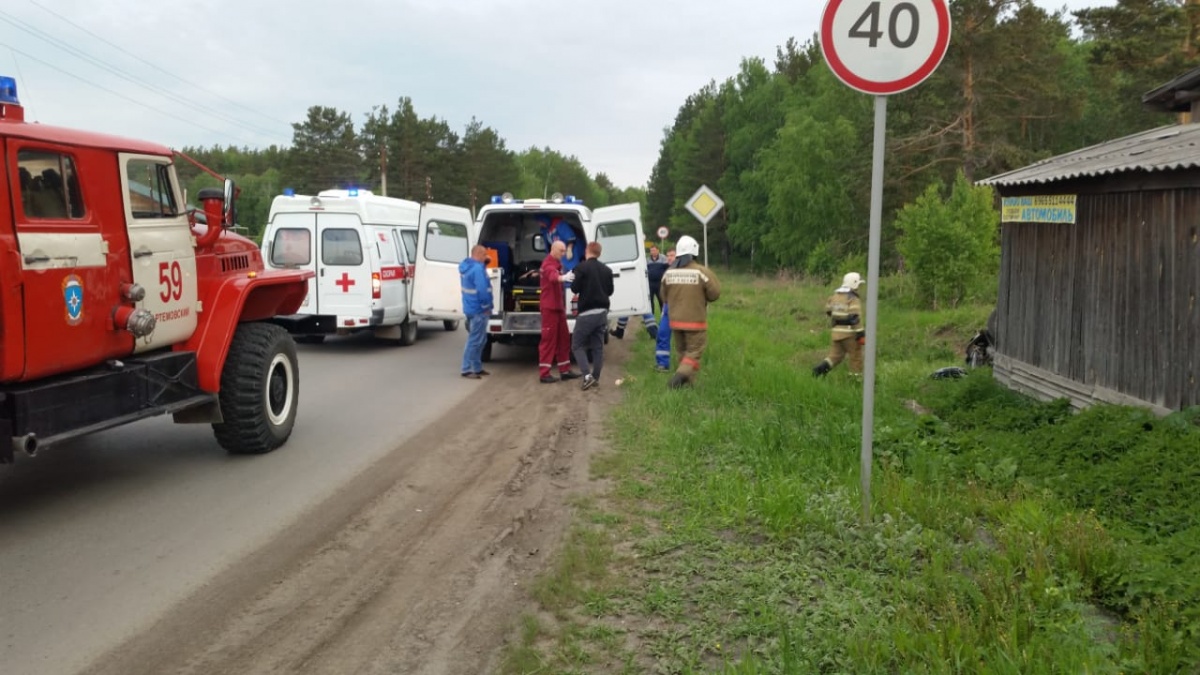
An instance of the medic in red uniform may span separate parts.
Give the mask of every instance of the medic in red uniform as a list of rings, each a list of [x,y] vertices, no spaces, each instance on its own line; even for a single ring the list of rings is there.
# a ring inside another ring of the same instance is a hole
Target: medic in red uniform
[[[573,280],[573,273],[563,274],[561,260],[567,251],[563,241],[554,241],[540,268],[540,299],[541,333],[539,347],[539,367],[540,381],[544,383],[557,382],[559,378],[552,376],[552,368],[556,367],[563,380],[573,379],[581,376],[570,371],[570,336],[566,316],[564,284]]]

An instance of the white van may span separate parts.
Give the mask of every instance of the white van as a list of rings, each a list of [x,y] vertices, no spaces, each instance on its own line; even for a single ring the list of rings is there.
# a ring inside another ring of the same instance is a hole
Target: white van
[[[268,269],[309,269],[317,273],[309,282],[309,290],[298,314],[273,318],[303,342],[321,342],[327,334],[345,334],[370,330],[377,338],[408,346],[417,340],[418,324],[411,312],[418,229],[421,205],[412,201],[375,195],[369,190],[324,190],[314,196],[293,194],[290,190],[273,199],[262,244],[263,262]],[[457,330],[458,320],[444,320],[445,330]]]
[[[541,330],[538,278],[522,276],[539,268],[548,251],[542,228],[546,220],[557,220],[574,231],[579,242],[567,267],[583,260],[583,246],[594,239],[602,244],[601,259],[614,273],[614,293],[611,299],[609,317],[642,315],[649,311],[649,290],[640,206],[637,202],[589,210],[580,200],[556,194],[550,199],[516,200],[507,192],[482,207],[473,222],[467,209],[429,204],[422,205],[418,235],[413,310],[419,317],[463,320],[458,266],[476,242],[490,248],[488,270],[496,300],[483,357],[489,361],[494,342],[537,344]],[[569,327],[574,330],[575,296],[566,288],[565,295]]]

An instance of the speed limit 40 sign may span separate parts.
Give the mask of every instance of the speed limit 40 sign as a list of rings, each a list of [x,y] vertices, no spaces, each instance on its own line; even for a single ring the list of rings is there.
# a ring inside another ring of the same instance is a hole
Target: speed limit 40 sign
[[[875,97],[875,124],[873,146],[868,255],[866,343],[863,347],[863,418],[860,478],[862,486],[864,518],[870,519],[876,348],[880,250],[888,97],[915,87],[931,75],[942,61],[950,41],[950,19],[947,0],[828,0],[821,21],[820,44],[823,55],[832,72],[847,86]]]
[[[887,95],[899,93],[918,85],[936,70],[947,50],[950,38],[950,17],[946,0],[829,0],[822,17],[820,43],[826,62],[837,77],[848,86],[868,94]]]

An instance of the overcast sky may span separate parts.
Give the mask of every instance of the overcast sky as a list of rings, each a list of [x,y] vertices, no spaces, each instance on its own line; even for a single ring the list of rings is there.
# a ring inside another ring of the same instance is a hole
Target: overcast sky
[[[459,134],[473,116],[497,130],[512,150],[546,146],[579,158],[592,173],[604,172],[620,187],[646,184],[663,134],[686,97],[714,78],[719,82],[736,73],[741,58],[759,56],[772,63],[776,48],[792,36],[802,43],[815,33],[825,3],[819,0],[596,0],[578,5],[544,0],[213,0],[153,2],[142,0],[5,0],[0,5],[0,75],[15,76],[28,119],[154,141],[174,147],[224,145],[259,147],[291,143],[293,122],[303,121],[310,105],[330,106],[351,114],[357,128],[374,105],[394,106],[401,96],[410,97],[419,116],[443,118]],[[1113,4],[1115,0],[1035,0],[1050,11]]]

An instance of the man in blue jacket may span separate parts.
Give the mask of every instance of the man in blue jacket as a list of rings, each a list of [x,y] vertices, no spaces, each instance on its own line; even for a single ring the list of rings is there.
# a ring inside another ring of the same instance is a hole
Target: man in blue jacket
[[[466,316],[468,337],[463,356],[461,374],[463,378],[478,379],[490,373],[482,368],[482,352],[487,340],[486,329],[493,305],[493,296],[484,261],[487,259],[487,248],[481,245],[477,245],[472,248],[470,257],[463,260],[459,266],[463,311]]]

